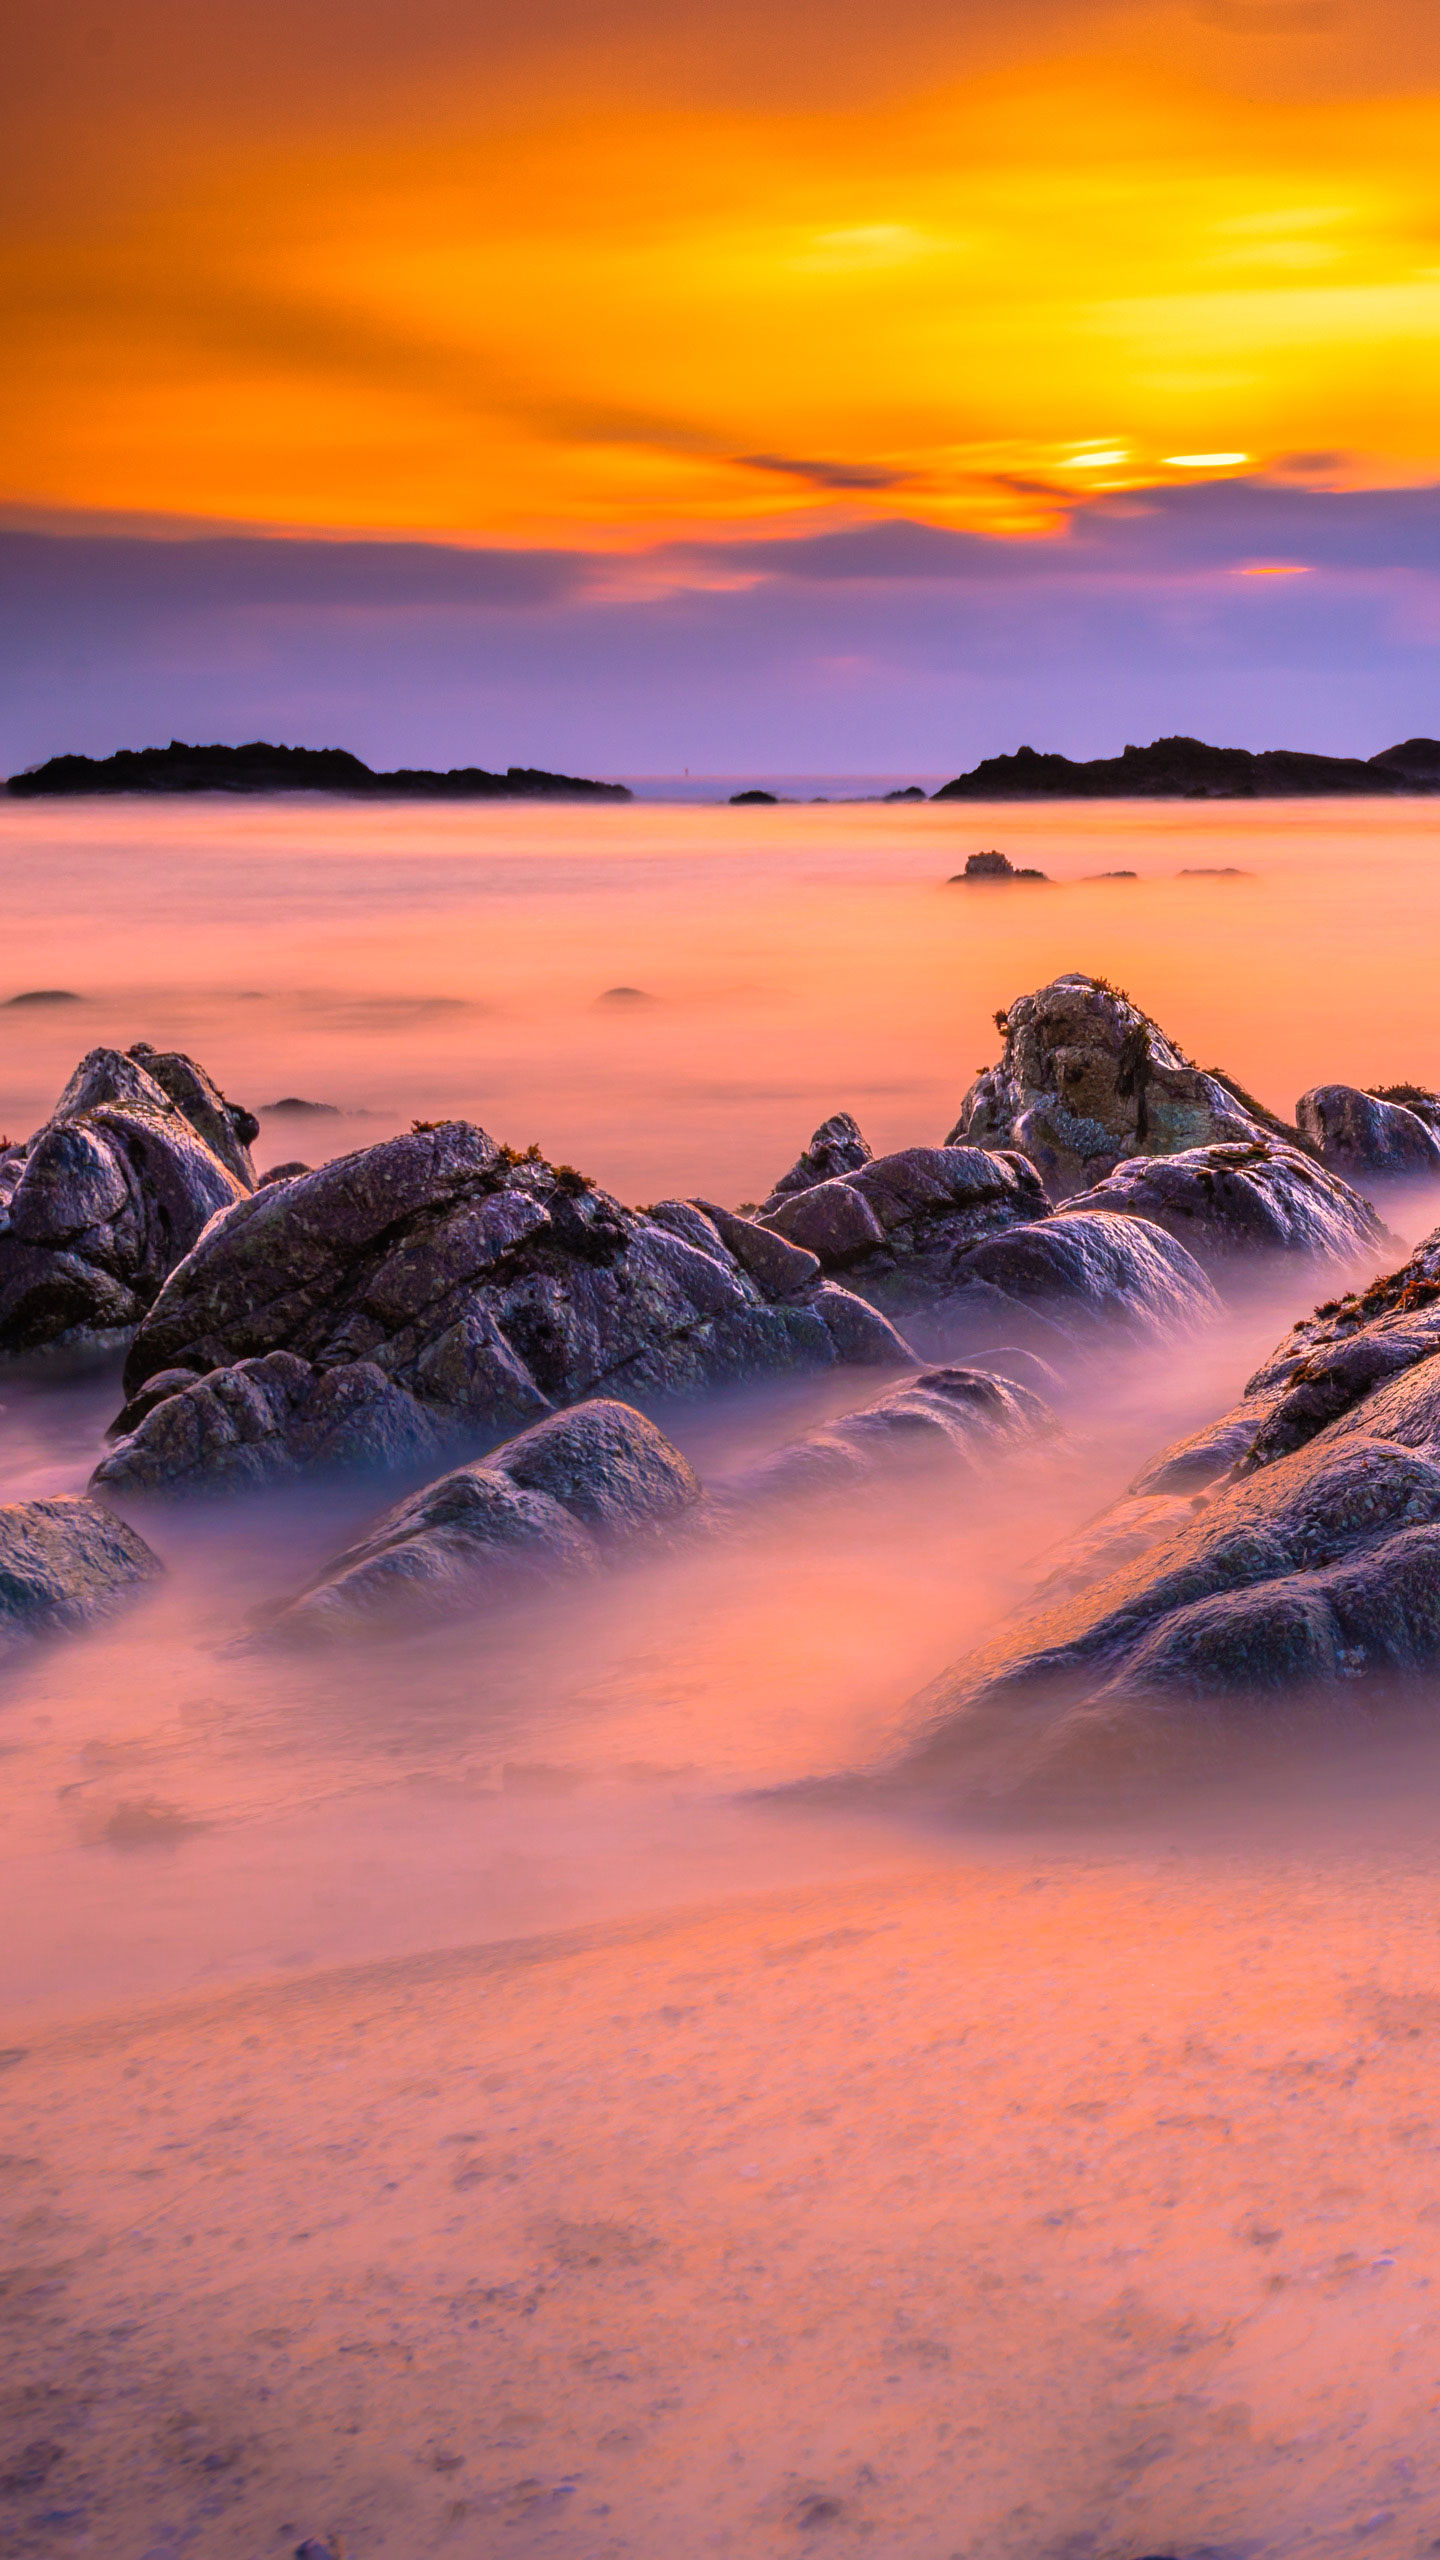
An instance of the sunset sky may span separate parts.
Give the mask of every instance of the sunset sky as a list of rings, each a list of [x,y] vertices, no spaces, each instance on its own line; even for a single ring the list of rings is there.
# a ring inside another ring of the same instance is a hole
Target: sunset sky
[[[604,12],[554,0],[514,11],[450,0],[19,2],[3,62],[7,398],[0,406],[0,630],[8,673],[0,762],[193,730],[343,740],[368,753],[647,769],[942,771],[1024,738],[1094,753],[1171,726],[1248,741],[1371,748],[1440,720],[1440,12],[1417,0],[1151,0],[1112,9],[1077,0],[621,1]]]

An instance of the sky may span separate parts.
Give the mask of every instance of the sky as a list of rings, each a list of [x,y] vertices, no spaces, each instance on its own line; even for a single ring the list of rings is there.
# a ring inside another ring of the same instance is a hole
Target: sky
[[[941,773],[1022,742],[1098,754],[1161,729],[1365,753],[1440,720],[1440,12],[1422,0],[633,0],[595,1],[293,0],[12,0],[0,49],[0,205],[7,395],[0,409],[0,766],[179,734],[345,743],[378,760],[542,762],[573,770]]]

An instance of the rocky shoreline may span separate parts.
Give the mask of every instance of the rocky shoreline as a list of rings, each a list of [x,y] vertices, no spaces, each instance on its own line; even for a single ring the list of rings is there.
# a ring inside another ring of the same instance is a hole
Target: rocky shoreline
[[[83,1626],[140,1593],[163,1569],[142,1532],[160,1510],[348,1480],[376,1491],[371,1525],[266,1617],[266,1641],[406,1634],[445,1619],[520,1605],[544,1583],[605,1572],[664,1543],[760,1534],[776,1503],[871,1499],[923,1472],[936,1500],[1048,1431],[1136,1345],[1184,1347],[1259,1284],[1290,1272],[1303,1304],[1332,1286],[1249,1382],[1239,1406],[1149,1465],[1010,1628],[925,1693],[908,1745],[865,1783],[955,1805],[1100,1782],[1179,1749],[1223,1754],[1236,1727],[1319,1704],[1330,1714],[1440,1662],[1440,1235],[1404,1254],[1381,1215],[1440,1175],[1440,1097],[1421,1088],[1315,1087],[1284,1122],[1220,1070],[1197,1068],[1138,1006],[1104,980],[1073,972],[997,1014],[1003,1054],[973,1085],[945,1142],[875,1157],[851,1114],[833,1114],[753,1214],[699,1196],[628,1208],[582,1174],[454,1120],[258,1181],[249,1151],[258,1123],[189,1058],[147,1046],[90,1052],[39,1131],[0,1157],[0,1356],[44,1375],[124,1354],[123,1398],[84,1496],[0,1508],[0,1638],[9,1645]],[[703,1483],[669,1435],[678,1415],[739,1389],[762,1400],[792,1381],[856,1371],[856,1395],[734,1474]]]

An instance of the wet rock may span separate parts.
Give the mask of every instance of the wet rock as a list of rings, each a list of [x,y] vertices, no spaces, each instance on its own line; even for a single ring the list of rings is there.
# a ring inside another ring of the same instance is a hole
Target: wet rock
[[[858,1332],[873,1340],[874,1324],[827,1290],[810,1285],[794,1259],[761,1278],[730,1251],[707,1213],[681,1202],[648,1214],[630,1210],[568,1168],[513,1154],[472,1124],[452,1121],[397,1137],[251,1195],[213,1225],[158,1297],[126,1364],[129,1395],[161,1368],[183,1367],[198,1376],[282,1349],[323,1370],[368,1360],[425,1406],[468,1432],[472,1446],[602,1390],[646,1403],[873,1354],[852,1347]]]
[[[874,1481],[925,1470],[981,1474],[999,1446],[1029,1436],[1048,1422],[1048,1406],[1033,1390],[976,1368],[944,1367],[924,1371],[867,1406],[816,1426],[716,1488],[717,1503],[740,1513],[770,1501],[851,1493]]]
[[[1158,1339],[1212,1317],[1219,1304],[1209,1280],[1185,1246],[1154,1223],[1104,1210],[1070,1210],[965,1247],[953,1266],[954,1293],[949,1311],[956,1325],[969,1319],[971,1292],[977,1296],[976,1315],[987,1330],[1008,1320],[1026,1336],[1041,1318],[1062,1342],[1078,1345],[1116,1330],[1136,1340]]]
[[[796,1162],[778,1181],[763,1206],[765,1212],[774,1210],[787,1196],[810,1189],[832,1178],[853,1172],[872,1160],[872,1151],[851,1114],[839,1111],[821,1124]]]
[[[1402,1683],[1440,1663],[1440,1233],[1390,1276],[1304,1320],[1250,1381],[1241,1405],[1151,1464],[1127,1498],[1088,1532],[1091,1551],[1051,1603],[1022,1614],[984,1651],[943,1679],[922,1703],[925,1727],[899,1773],[902,1784],[965,1794],[1066,1787],[1156,1762],[1181,1748],[1222,1763],[1238,1735],[1302,1710],[1344,1718],[1368,1686]]]
[[[1033,1167],[1020,1155],[955,1147],[906,1149],[785,1194],[762,1213],[761,1224],[815,1255],[820,1265],[895,1318],[946,1295],[953,1285],[952,1266],[958,1253],[981,1239],[1046,1215],[1048,1203]]]
[[[28,1639],[79,1629],[105,1618],[163,1570],[139,1534],[91,1500],[71,1496],[0,1506],[0,1657]]]
[[[1280,1253],[1346,1262],[1377,1252],[1388,1239],[1375,1211],[1334,1172],[1292,1147],[1264,1138],[1218,1143],[1159,1158],[1129,1157],[1096,1186],[1065,1201],[1060,1215],[1096,1210],[1144,1219],[1178,1238],[1211,1275],[1226,1277],[1258,1255]]]
[[[1348,1181],[1362,1184],[1377,1177],[1394,1182],[1440,1179],[1440,1137],[1412,1108],[1342,1084],[1310,1089],[1296,1104],[1296,1125],[1317,1151],[1323,1164]]]
[[[1073,972],[1018,1000],[997,1020],[1005,1036],[1004,1055],[970,1088],[947,1144],[1019,1149],[1035,1165],[1053,1200],[1090,1188],[1128,1156],[1166,1156],[1224,1141],[1276,1138],[1295,1145],[1298,1134],[1217,1072],[1196,1069],[1148,1016],[1105,980]]]
[[[0,1163],[0,1353],[14,1356],[63,1348],[86,1349],[116,1343],[133,1330],[178,1262],[189,1252],[214,1214],[243,1198],[254,1182],[246,1145],[256,1126],[250,1114],[226,1102],[196,1062],[140,1044],[127,1053],[98,1048],[81,1061],[48,1122],[22,1147],[9,1149]]]
[[[146,1497],[222,1496],[342,1471],[418,1476],[453,1452],[453,1438],[433,1412],[366,1360],[327,1371],[284,1351],[245,1360],[196,1380],[188,1371],[168,1370],[149,1380],[119,1420],[127,1426],[96,1470],[88,1490],[111,1503]]]
[[[682,1456],[650,1420],[620,1402],[593,1400],[535,1426],[479,1462],[456,1469],[388,1513],[368,1536],[338,1557],[274,1622],[278,1633],[316,1637],[379,1621],[408,1626],[432,1622],[521,1595],[538,1582],[591,1571],[622,1544],[672,1528],[700,1503],[700,1485]]]

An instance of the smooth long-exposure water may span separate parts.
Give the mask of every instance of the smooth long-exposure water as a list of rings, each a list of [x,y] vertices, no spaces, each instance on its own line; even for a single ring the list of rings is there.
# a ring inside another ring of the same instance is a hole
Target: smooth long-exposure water
[[[802,1808],[767,1789],[883,1756],[918,1689],[1043,1576],[1049,1551],[1117,1494],[1150,1451],[1219,1410],[1317,1288],[1300,1273],[1165,1355],[1119,1357],[1067,1410],[1063,1436],[997,1463],[979,1486],[925,1483],[617,1572],[605,1585],[431,1639],[297,1661],[243,1642],[256,1606],[294,1585],[377,1506],[365,1488],[146,1522],[168,1578],[113,1627],[7,1667],[0,1699],[0,2215],[0,2549],[251,2560],[320,2536],[349,2560],[510,2551],[600,2560],[821,2548],[935,2560],[1440,2548],[1433,2283],[1440,2216],[1440,1922],[1435,1767],[1422,1735],[1238,1775],[1234,1794],[1097,1828],[989,1835]],[[114,802],[1,805],[0,1130],[28,1131],[95,1043],[182,1045],[252,1108],[299,1096],[330,1111],[263,1113],[262,1164],[334,1154],[447,1113],[579,1165],[624,1197],[759,1198],[829,1111],[853,1109],[876,1149],[943,1139],[1009,1000],[1067,967],[1109,975],[1189,1049],[1286,1111],[1311,1082],[1440,1081],[1434,998],[1440,805],[439,809]],[[117,1399],[108,1377],[0,1384],[0,1499],[83,1486]],[[675,1433],[709,1476],[855,1393],[856,1378],[694,1410]],[[948,886],[969,851],[996,844],[1051,884]],[[1386,1212],[1413,1237],[1440,1211],[1423,1198]]]

